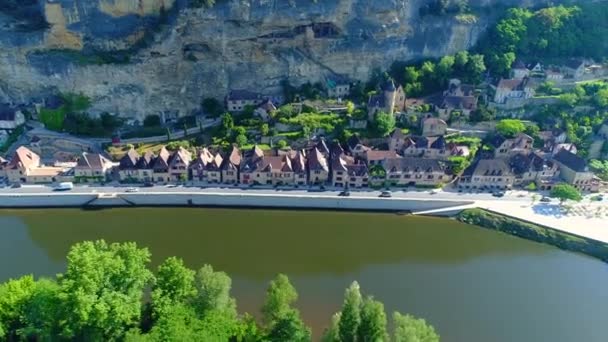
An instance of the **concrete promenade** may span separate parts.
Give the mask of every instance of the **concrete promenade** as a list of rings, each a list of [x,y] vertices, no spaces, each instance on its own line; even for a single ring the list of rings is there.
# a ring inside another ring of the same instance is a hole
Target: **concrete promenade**
[[[330,190],[324,191],[238,188],[234,187],[204,187],[159,186],[148,188],[139,188],[137,192],[128,192],[127,187],[95,186],[78,186],[68,192],[55,192],[52,188],[43,186],[27,186],[20,188],[0,188],[0,208],[37,207],[78,207],[86,205],[97,206],[199,206],[295,208],[411,212],[418,214],[443,216],[454,214],[463,209],[476,207],[486,209],[569,233],[608,243],[608,200],[598,202],[590,201],[589,197],[579,203],[562,206],[556,201],[545,203],[534,201],[530,193],[523,191],[511,191],[501,198],[497,198],[487,193],[474,194],[443,191],[392,191],[392,198],[379,198],[380,191],[351,191],[350,197],[339,197],[339,191]]]

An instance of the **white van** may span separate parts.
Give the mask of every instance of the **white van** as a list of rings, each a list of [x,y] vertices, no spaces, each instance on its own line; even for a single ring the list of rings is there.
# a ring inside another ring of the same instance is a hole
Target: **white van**
[[[73,183],[71,182],[63,182],[59,184],[58,185],[55,189],[57,191],[68,191],[73,189],[74,187]]]

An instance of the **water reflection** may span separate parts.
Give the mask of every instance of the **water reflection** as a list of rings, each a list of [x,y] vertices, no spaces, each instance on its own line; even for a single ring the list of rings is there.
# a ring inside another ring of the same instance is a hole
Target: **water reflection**
[[[26,226],[32,241],[46,252],[53,261],[62,262],[70,245],[79,241],[103,238],[110,241],[136,241],[152,251],[154,265],[170,256],[178,254],[193,268],[207,262],[236,275],[254,278],[266,278],[280,271],[295,275],[326,273],[341,274],[352,272],[365,266],[400,263],[447,264],[462,263],[481,256],[504,255],[541,254],[551,250],[547,247],[448,220],[380,214],[340,212],[270,211],[250,210],[166,208],[146,208],[137,210],[119,209],[91,211],[72,210],[40,211],[33,210],[14,212]],[[11,212],[5,212],[10,218]]]

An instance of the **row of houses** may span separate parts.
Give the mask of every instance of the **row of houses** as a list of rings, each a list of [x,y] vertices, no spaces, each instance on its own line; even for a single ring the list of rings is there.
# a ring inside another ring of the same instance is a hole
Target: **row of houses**
[[[443,135],[429,136],[410,136],[397,129],[389,136],[381,149],[371,148],[354,135],[344,146],[336,142],[328,144],[322,139],[299,150],[280,151],[264,151],[256,146],[247,150],[241,150],[235,146],[225,153],[204,148],[193,153],[183,148],[170,152],[164,147],[157,153],[147,152],[141,155],[134,149],[130,150],[116,163],[99,154],[85,153],[74,163],[43,165],[38,155],[23,146],[17,149],[10,161],[0,159],[0,177],[5,177],[11,183],[49,183],[65,181],[88,182],[120,181],[124,183],[153,183],[164,184],[188,181],[203,184],[294,186],[325,185],[336,187],[365,188],[372,186],[439,186],[454,182],[463,190],[480,190],[509,189],[534,183],[540,190],[550,190],[555,183],[568,182],[583,191],[598,191],[599,181],[589,169],[585,160],[577,155],[574,146],[557,142],[554,149],[534,149],[534,140],[524,133],[508,139],[497,134],[486,142],[492,151],[485,151],[467,167],[460,176],[453,174],[451,157],[472,158],[468,147],[449,143]],[[435,124],[442,124],[438,118]]]

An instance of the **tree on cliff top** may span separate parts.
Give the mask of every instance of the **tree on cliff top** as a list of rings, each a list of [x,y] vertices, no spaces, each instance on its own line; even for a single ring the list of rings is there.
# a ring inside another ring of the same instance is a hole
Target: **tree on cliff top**
[[[502,135],[508,138],[513,137],[519,133],[523,132],[526,128],[524,124],[521,120],[513,119],[504,119],[499,122],[496,126],[496,130]]]

